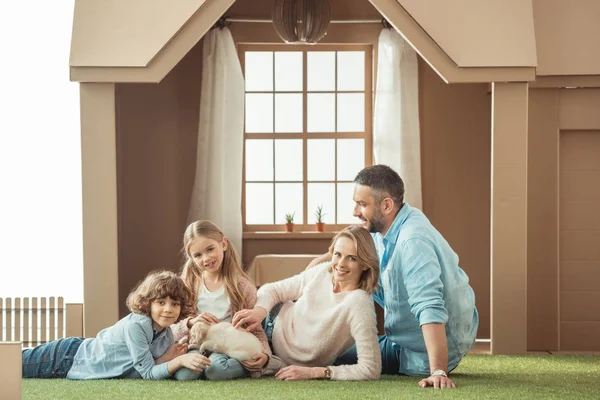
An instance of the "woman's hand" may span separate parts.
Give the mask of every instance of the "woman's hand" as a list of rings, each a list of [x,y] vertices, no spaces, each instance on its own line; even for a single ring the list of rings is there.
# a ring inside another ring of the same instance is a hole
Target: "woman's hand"
[[[156,359],[155,362],[156,365],[164,363],[172,360],[179,356],[187,353],[188,347],[187,343],[176,343],[171,345],[167,351],[161,356]]]
[[[246,360],[241,363],[244,367],[246,369],[252,372],[260,372],[269,359],[268,355],[264,353],[258,353],[253,356],[251,360]]]
[[[247,326],[246,331],[252,331],[258,328],[267,315],[267,310],[261,307],[257,306],[252,309],[246,309],[238,311],[233,317],[232,322],[235,328],[239,328],[246,324]]]
[[[300,366],[292,365],[281,369],[275,374],[275,378],[279,380],[304,380],[317,379],[322,375],[318,375],[319,371],[323,370],[323,368],[304,367]]]
[[[424,388],[430,386],[436,389],[445,388],[456,388],[456,386],[450,378],[442,376],[430,376],[430,377],[423,379],[419,382],[419,387]]]
[[[220,323],[220,321],[216,316],[212,314],[207,312],[203,312],[198,316],[188,321],[188,328],[190,328],[197,322],[201,322],[205,324],[210,325]]]

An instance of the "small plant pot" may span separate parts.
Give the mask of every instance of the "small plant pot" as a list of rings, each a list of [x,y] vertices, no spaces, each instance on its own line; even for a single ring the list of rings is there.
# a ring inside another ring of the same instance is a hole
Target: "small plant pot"
[[[325,223],[321,222],[319,223],[320,222],[316,223],[316,228],[317,232],[324,232],[325,227]]]
[[[285,226],[285,231],[288,232],[294,232],[295,224],[293,223],[286,223]]]

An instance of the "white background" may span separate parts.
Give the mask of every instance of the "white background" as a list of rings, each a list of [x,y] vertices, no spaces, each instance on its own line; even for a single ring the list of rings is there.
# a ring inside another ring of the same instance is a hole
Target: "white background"
[[[83,302],[83,291],[81,196],[81,165],[78,84],[69,82],[69,56],[74,0],[51,1],[37,0],[28,2],[0,1],[0,286],[0,297],[51,296],[63,296],[66,302]]]

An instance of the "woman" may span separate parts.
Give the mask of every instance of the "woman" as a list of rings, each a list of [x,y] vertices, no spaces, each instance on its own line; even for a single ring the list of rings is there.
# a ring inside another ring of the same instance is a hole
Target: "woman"
[[[375,247],[370,234],[360,226],[352,226],[343,230],[334,238],[330,247],[331,261],[320,264],[293,277],[265,285],[259,289],[257,303],[253,309],[242,310],[235,314],[232,322],[237,328],[248,323],[248,330],[254,330],[266,318],[265,330],[274,353],[288,365],[277,372],[276,378],[282,380],[321,379],[344,380],[372,380],[380,378],[381,362],[373,301],[370,295],[376,288],[379,275],[379,264]],[[333,366],[335,359],[349,349],[355,343],[357,348],[358,364]]]

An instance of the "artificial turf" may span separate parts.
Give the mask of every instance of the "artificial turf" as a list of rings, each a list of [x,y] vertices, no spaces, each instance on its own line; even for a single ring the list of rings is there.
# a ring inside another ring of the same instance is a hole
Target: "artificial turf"
[[[28,379],[23,381],[23,399],[58,399],[62,400],[113,399],[162,399],[166,400],[187,399],[235,399],[246,398],[269,399],[308,399],[312,400],[359,399],[437,398],[456,399],[600,399],[600,356],[584,355],[538,355],[512,356],[468,355],[451,376],[458,388],[444,390],[422,389],[417,386],[418,378],[402,376],[383,376],[380,381],[359,382],[315,381],[283,382],[268,377],[220,382],[198,381],[192,382],[124,380],[76,381],[61,379],[50,380]]]

